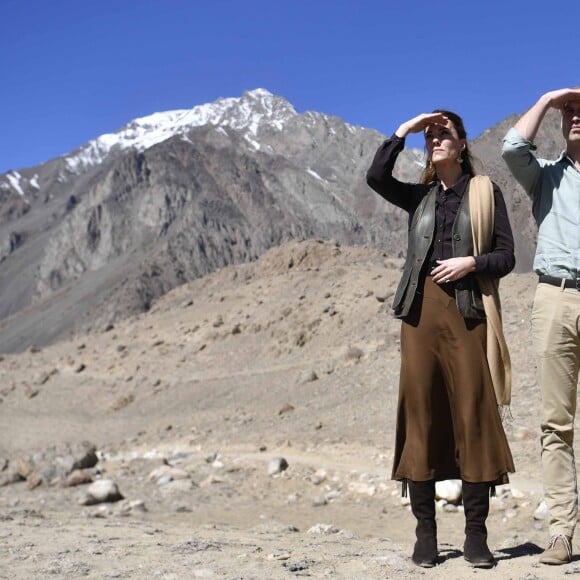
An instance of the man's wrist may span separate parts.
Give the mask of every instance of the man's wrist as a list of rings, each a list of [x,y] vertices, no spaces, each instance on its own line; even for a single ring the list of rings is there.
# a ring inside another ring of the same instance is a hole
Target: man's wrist
[[[549,108],[559,108],[560,104],[559,100],[561,96],[561,91],[552,91],[543,95],[540,99],[540,103],[545,113]]]

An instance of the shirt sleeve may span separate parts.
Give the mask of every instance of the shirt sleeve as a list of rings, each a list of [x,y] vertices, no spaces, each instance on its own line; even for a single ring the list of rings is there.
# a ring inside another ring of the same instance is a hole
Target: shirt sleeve
[[[535,147],[532,142],[522,137],[515,128],[511,128],[503,139],[502,156],[514,178],[519,182],[530,198],[534,199],[541,176],[541,168],[540,164],[532,151]]]
[[[515,266],[514,242],[513,235],[505,202],[503,195],[499,187],[493,182],[494,206],[494,229],[492,239],[491,252],[475,257],[476,266],[475,273],[481,275],[496,278],[500,278],[508,274]]]
[[[403,183],[392,176],[396,160],[400,152],[404,149],[405,139],[394,135],[389,139],[385,140],[376,153],[366,176],[367,184],[387,201],[411,213],[415,210],[419,202],[428,190],[428,186],[421,184]]]

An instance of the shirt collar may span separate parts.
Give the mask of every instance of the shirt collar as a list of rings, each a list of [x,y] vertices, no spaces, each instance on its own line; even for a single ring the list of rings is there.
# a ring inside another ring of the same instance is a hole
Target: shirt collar
[[[570,165],[572,168],[578,172],[580,172],[576,165],[572,159],[567,153],[568,152],[564,150],[560,155],[555,161],[555,163],[562,163],[566,165]]]
[[[455,184],[446,190],[444,190],[441,182],[439,185],[439,192],[448,191],[453,191],[458,197],[462,197],[464,194],[471,177],[468,173],[463,173],[460,177],[455,183]]]

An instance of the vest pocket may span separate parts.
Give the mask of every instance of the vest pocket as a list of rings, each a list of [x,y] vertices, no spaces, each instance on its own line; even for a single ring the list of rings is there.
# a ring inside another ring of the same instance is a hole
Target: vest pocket
[[[485,312],[483,303],[481,295],[479,289],[470,289],[470,301],[472,309],[478,314],[479,314],[478,318],[485,318]]]

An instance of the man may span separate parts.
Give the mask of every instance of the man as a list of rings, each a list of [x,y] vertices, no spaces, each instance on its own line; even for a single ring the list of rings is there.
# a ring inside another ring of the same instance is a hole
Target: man
[[[534,217],[539,229],[533,268],[539,276],[532,313],[532,338],[538,368],[543,404],[541,431],[543,475],[545,501],[550,511],[550,544],[540,557],[540,563],[557,565],[570,562],[572,557],[572,542],[578,511],[578,497],[573,442],[578,377],[580,363],[580,93],[580,88],[558,90],[545,93],[519,120],[504,138],[502,155],[510,170],[532,200]],[[545,115],[549,109],[560,109],[562,130],[567,149],[554,161],[538,159],[532,154],[534,138]]]

